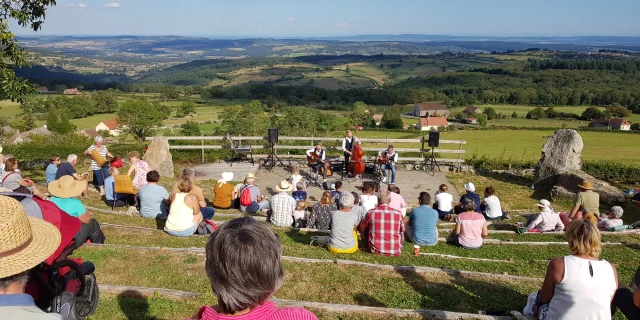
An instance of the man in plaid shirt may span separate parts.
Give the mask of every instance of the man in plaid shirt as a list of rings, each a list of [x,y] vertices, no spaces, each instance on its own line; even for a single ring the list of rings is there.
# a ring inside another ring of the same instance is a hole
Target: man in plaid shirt
[[[268,220],[275,225],[283,227],[289,227],[293,225],[293,218],[292,214],[296,207],[297,201],[289,194],[293,189],[293,187],[287,180],[283,181],[277,186],[275,188],[279,193],[273,196],[271,200],[271,210],[268,216]]]
[[[388,191],[382,191],[379,197],[379,206],[369,211],[359,226],[359,230],[361,234],[363,243],[368,245],[371,252],[377,254],[388,256],[399,256],[401,253],[405,228],[404,218],[401,212],[390,207],[391,196]]]

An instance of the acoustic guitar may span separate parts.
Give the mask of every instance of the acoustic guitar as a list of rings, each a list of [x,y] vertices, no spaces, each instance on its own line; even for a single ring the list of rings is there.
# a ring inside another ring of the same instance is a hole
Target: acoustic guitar
[[[382,153],[379,157],[378,160],[378,164],[388,164],[390,163],[390,159],[388,155],[386,153]]]
[[[321,155],[319,155],[314,152],[312,152],[310,156],[307,156],[307,163],[310,165],[316,164],[320,164],[322,163],[321,159]],[[331,163],[327,160],[324,166],[320,167],[321,170],[325,170],[326,167],[327,172],[327,176],[332,176],[333,174],[332,167]],[[323,172],[322,171],[319,173],[323,174]]]

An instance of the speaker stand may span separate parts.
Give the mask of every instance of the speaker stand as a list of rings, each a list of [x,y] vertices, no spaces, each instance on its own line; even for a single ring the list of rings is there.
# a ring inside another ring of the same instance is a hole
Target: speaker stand
[[[422,165],[422,169],[423,168],[427,165],[430,169],[432,173],[432,176],[435,176],[435,167],[437,167],[439,171],[441,171],[438,163],[434,155],[434,147],[431,147],[431,155],[427,158],[425,160]]]
[[[275,150],[275,146],[276,145],[272,144],[271,152],[265,160],[263,166],[270,172],[271,172],[274,166],[279,163],[280,166],[284,166],[284,165],[280,158],[276,155]]]

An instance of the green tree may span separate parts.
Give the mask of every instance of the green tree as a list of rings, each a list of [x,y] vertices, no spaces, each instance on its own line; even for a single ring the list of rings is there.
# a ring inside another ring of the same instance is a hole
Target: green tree
[[[196,112],[195,104],[190,101],[186,101],[181,104],[176,113],[176,117],[181,118],[187,116],[191,114],[195,114]]]
[[[94,102],[97,113],[112,113],[117,111],[118,107],[118,103],[114,95],[109,93],[105,91],[99,91],[91,95],[91,98]]]
[[[179,98],[180,94],[180,93],[177,88],[170,86],[166,86],[162,91],[160,95],[160,98],[166,101],[169,100],[174,100]]]
[[[18,129],[22,131],[27,131],[31,130],[35,128],[35,120],[33,112],[31,109],[27,109],[25,110],[24,110],[21,116],[21,120],[18,125]]]
[[[484,113],[486,116],[488,120],[493,120],[497,118],[497,113],[495,109],[491,107],[487,107],[486,109],[485,107]]]
[[[353,110],[348,116],[352,125],[358,125],[366,127],[371,127],[373,122],[372,117],[373,113],[374,115],[375,110],[369,107],[368,105],[361,101],[358,101],[353,104]]]
[[[347,65],[345,71],[347,74],[351,74],[351,70],[349,66],[350,65]]]
[[[181,125],[181,134],[185,136],[197,136],[201,135],[201,131],[197,123],[190,121],[187,122],[182,124]]]
[[[201,100],[202,98],[205,102],[205,104],[208,104],[210,99],[212,98],[212,92],[208,90],[203,90],[200,94]]]
[[[623,106],[615,105],[617,106],[610,106],[606,107],[606,110],[610,111],[611,115],[615,117],[619,117],[622,118],[630,116],[632,113],[630,110]]]
[[[35,89],[27,80],[17,77],[13,67],[22,67],[27,65],[27,53],[18,44],[14,34],[9,29],[9,20],[13,20],[21,27],[27,27],[34,31],[39,31],[44,22],[46,7],[56,5],[56,0],[0,0],[0,48],[0,80],[0,100],[7,99],[14,101],[22,102],[25,96],[36,93]]]
[[[604,115],[602,111],[601,112],[598,108],[592,107],[588,107],[590,108],[585,109],[581,116],[581,119],[586,120],[596,120],[604,117]]]
[[[479,114],[476,119],[479,126],[483,128],[487,127],[488,121],[488,117],[484,114]]]
[[[403,122],[401,118],[399,117],[394,117],[389,120],[385,122],[385,127],[389,129],[402,129],[403,127]]]
[[[536,120],[546,118],[546,115],[543,108],[539,107],[535,108],[535,109],[528,112],[526,117],[528,118],[526,119],[534,119]]]
[[[167,118],[167,108],[158,103],[152,103],[144,98],[134,98],[127,101],[120,105],[117,114],[118,122],[122,125],[124,133],[131,134],[140,140],[143,140],[144,138],[153,134],[153,127],[162,125],[162,121]]]
[[[239,106],[241,105],[225,107],[224,112],[220,113],[220,118],[223,131],[233,134],[241,134],[247,136],[251,136],[266,135],[267,131],[271,124],[269,117],[265,113],[261,102],[253,100],[246,106]]]
[[[48,111],[46,123],[48,130],[56,133],[63,134],[69,134],[75,130],[75,126],[70,123],[68,116],[68,110],[61,108],[54,108]]]

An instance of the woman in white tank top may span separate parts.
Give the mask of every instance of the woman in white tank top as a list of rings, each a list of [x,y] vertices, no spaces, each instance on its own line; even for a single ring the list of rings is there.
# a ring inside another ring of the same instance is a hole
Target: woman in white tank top
[[[168,217],[164,229],[170,235],[182,237],[194,234],[198,226],[202,220],[202,214],[200,213],[199,206],[196,207],[197,202],[188,195],[192,188],[192,183],[190,179],[181,178],[178,185],[179,192],[171,196],[171,203]]]
[[[559,320],[564,319],[599,320],[611,320],[611,302],[618,285],[616,268],[608,262],[599,258],[601,251],[601,236],[596,226],[589,221],[580,219],[573,222],[569,225],[566,235],[572,255],[551,259],[542,288],[537,296],[543,305],[539,308],[539,319]]]

